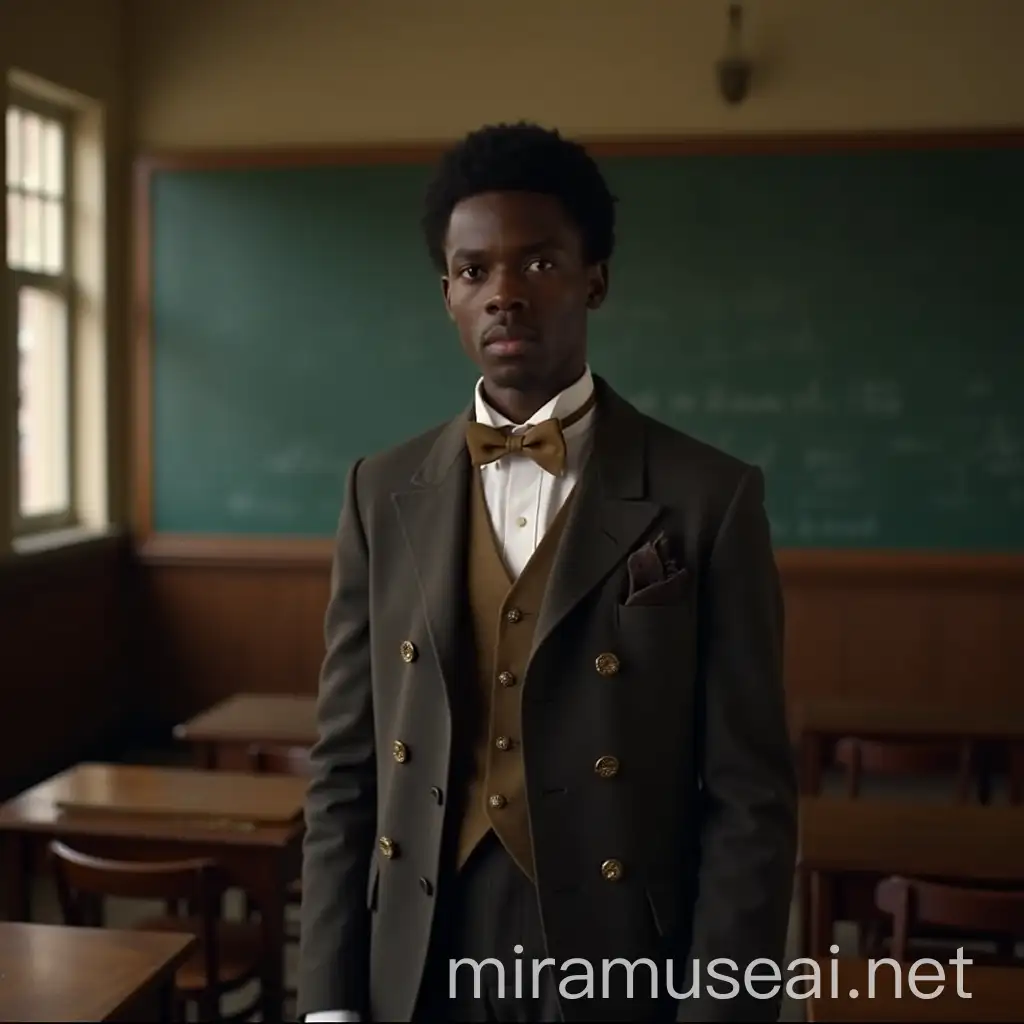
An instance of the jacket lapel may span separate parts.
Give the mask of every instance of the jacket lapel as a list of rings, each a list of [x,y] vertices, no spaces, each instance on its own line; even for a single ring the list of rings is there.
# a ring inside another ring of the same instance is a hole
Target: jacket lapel
[[[557,553],[534,636],[534,652],[548,638],[558,625],[629,553],[662,511],[660,505],[645,498],[646,462],[646,432],[642,416],[614,392],[602,378],[595,376],[597,399],[593,446]]]
[[[410,489],[394,493],[392,497],[404,536],[414,563],[423,607],[450,708],[453,703],[453,691],[457,666],[455,642],[461,599],[465,584],[465,540],[468,518],[469,457],[465,446],[465,428],[469,410],[443,427],[428,455],[412,479]]]

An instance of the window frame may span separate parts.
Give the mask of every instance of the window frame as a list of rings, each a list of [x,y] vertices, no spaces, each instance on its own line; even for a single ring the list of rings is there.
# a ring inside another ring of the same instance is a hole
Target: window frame
[[[9,337],[12,348],[11,362],[14,372],[12,394],[14,407],[8,422],[7,442],[12,484],[11,527],[14,540],[80,526],[78,454],[76,441],[77,405],[77,293],[75,275],[75,224],[74,207],[76,184],[74,163],[76,111],[72,108],[51,102],[8,83],[5,122],[8,110],[15,108],[59,123],[63,131],[62,268],[59,275],[12,266],[7,260],[6,238],[4,244],[4,258],[9,281]],[[67,507],[59,511],[34,515],[24,515],[21,506],[20,413],[20,291],[27,287],[46,292],[60,299],[64,308],[64,355],[67,372],[65,386],[67,473]],[[7,183],[5,167],[5,204],[12,189]]]

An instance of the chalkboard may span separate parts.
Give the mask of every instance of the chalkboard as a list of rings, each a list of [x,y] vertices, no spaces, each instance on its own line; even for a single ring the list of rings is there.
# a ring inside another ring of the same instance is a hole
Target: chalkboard
[[[592,318],[592,366],[642,410],[765,468],[774,540],[780,547],[1024,550],[1024,161],[1024,149],[982,149],[604,158],[602,164],[619,199],[619,241],[608,304]],[[155,171],[150,184],[153,529],[162,533],[329,536],[335,527],[346,470],[356,460],[456,414],[469,399],[476,374],[460,350],[417,227],[427,166],[396,165]]]

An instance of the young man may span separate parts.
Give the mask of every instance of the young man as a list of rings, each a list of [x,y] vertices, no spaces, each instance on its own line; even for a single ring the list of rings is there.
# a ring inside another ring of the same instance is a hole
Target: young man
[[[449,423],[353,466],[336,542],[305,849],[299,1008],[308,1020],[695,1020],[775,1020],[781,999],[769,997],[771,965],[753,965],[754,984],[743,981],[748,963],[783,958],[795,860],[796,783],[785,723],[782,672],[783,611],[758,470],[639,413],[587,367],[587,319],[605,298],[614,239],[614,201],[588,153],[553,132],[523,124],[474,131],[443,159],[428,195],[424,229],[449,314],[481,377],[469,407]]]

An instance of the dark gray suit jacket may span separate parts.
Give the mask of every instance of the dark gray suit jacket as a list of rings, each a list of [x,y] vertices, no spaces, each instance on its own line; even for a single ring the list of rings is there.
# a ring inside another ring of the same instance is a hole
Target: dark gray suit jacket
[[[796,782],[784,711],[782,598],[765,514],[761,471],[641,414],[598,377],[594,443],[536,627],[533,654],[524,683],[522,735],[540,904],[550,957],[558,964],[575,957],[593,961],[598,995],[603,958],[654,959],[663,989],[666,958],[674,958],[674,987],[689,989],[691,960],[700,960],[700,997],[681,1000],[668,1011],[679,1020],[774,1020],[780,999],[711,999],[707,987],[728,993],[730,984],[707,977],[708,962],[725,957],[738,966],[719,971],[742,982],[744,965],[757,958],[783,960],[796,854]],[[411,1019],[436,911],[444,912],[442,845],[453,762],[453,741],[463,685],[464,538],[470,466],[463,441],[467,411],[446,425],[355,465],[349,476],[337,538],[319,702],[319,730],[307,814],[298,1010],[356,1009],[377,1021]],[[626,605],[628,557],[639,545],[664,532],[687,578],[655,605]],[[563,1000],[567,1020],[649,1020],[643,1001]],[[599,779],[592,766],[603,755],[617,756],[623,767],[614,780]],[[610,678],[595,671],[601,653],[615,654],[621,669]],[[620,881],[605,880],[600,865],[613,857],[625,866]],[[381,834],[395,840],[399,855],[385,859],[376,848]],[[404,741],[411,756],[401,765],[391,757],[394,740]],[[637,968],[637,993],[649,985],[649,975]],[[411,662],[400,656],[404,640],[416,647]]]

